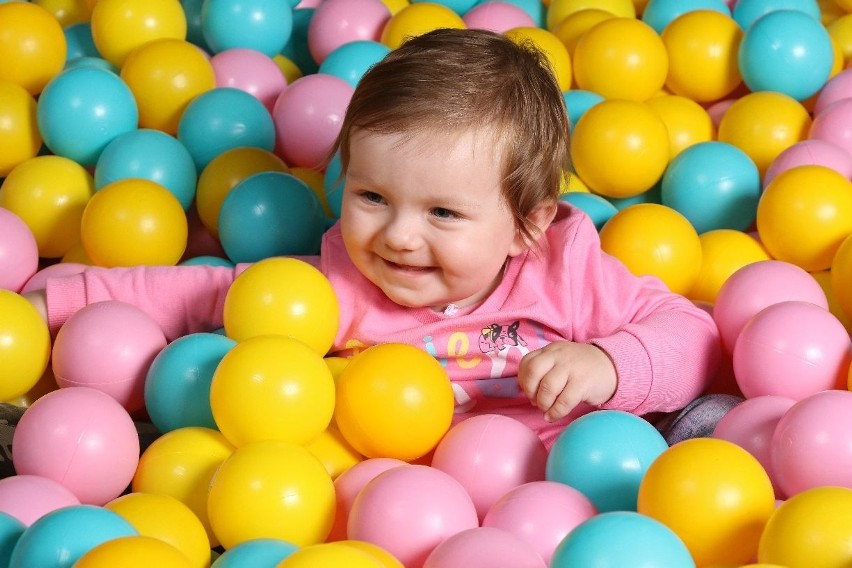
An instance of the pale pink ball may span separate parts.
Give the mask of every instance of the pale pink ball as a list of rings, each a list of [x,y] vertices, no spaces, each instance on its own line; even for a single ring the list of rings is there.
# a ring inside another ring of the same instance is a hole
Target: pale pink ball
[[[276,63],[268,55],[252,49],[242,48],[234,48],[219,52],[212,56],[210,60],[214,73],[217,87],[224,87],[235,88],[249,93],[262,102],[271,113],[275,102],[280,94],[287,86],[286,78]]]
[[[308,25],[307,36],[309,50],[313,59],[319,66],[331,52],[345,43],[364,40],[379,41],[384,27],[391,14],[387,6],[380,0],[325,0],[317,5]]]
[[[50,265],[36,272],[27,282],[20,292],[23,293],[44,288],[47,280],[50,278],[59,278],[74,275],[82,272],[88,267],[84,264],[71,262],[62,262]]]
[[[27,527],[47,513],[66,506],[80,505],[79,499],[66,487],[53,479],[36,475],[25,475],[19,474],[0,480],[0,511],[17,519]]]
[[[469,29],[483,29],[501,33],[517,27],[537,27],[535,22],[527,12],[515,4],[496,0],[475,5],[462,18]]]
[[[815,138],[801,141],[785,149],[771,162],[764,175],[763,186],[767,186],[777,175],[789,169],[803,165],[821,165],[833,169],[848,178],[852,178],[852,154],[833,143],[825,140]]]
[[[429,556],[424,564],[424,568],[493,568],[499,566],[518,568],[546,568],[544,561],[538,553],[526,542],[508,531],[491,527],[477,527],[458,533],[438,545]]]
[[[36,240],[27,224],[17,215],[10,210],[0,207],[0,289],[4,289],[19,292],[27,282],[38,270],[39,254]]]
[[[817,115],[828,106],[834,102],[846,98],[852,98],[852,69],[847,68],[837,74],[829,79],[819,92],[814,103],[813,114]]]
[[[833,143],[852,154],[852,98],[844,98],[831,103],[814,116],[809,132],[809,138],[824,140]]]

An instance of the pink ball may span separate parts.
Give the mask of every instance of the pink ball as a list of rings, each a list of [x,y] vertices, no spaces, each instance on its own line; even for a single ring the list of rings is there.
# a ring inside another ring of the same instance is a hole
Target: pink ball
[[[735,98],[730,98],[728,99],[724,99],[710,105],[707,109],[708,114],[714,126],[718,128],[722,119],[727,111],[737,99]]]
[[[364,40],[379,41],[384,27],[391,14],[386,5],[380,0],[325,0],[317,6],[308,26],[307,35],[308,46],[311,56],[319,66],[331,52],[345,43]]]
[[[813,111],[814,115],[818,114],[832,103],[845,98],[852,98],[852,69],[845,69],[840,72],[828,80],[819,92],[815,101]]]
[[[0,289],[4,289],[19,293],[25,284],[38,270],[39,254],[36,240],[28,226],[19,216],[7,209],[0,207]]]
[[[114,398],[130,412],[141,410],[144,406],[144,384],[148,369],[156,355],[166,346],[167,342],[160,326],[143,311],[128,303],[117,301],[104,301],[91,304],[74,313],[60,329],[54,341],[52,353],[52,366],[58,387],[85,386],[100,390]]]
[[[771,443],[771,458],[777,480],[784,494],[790,497],[808,489],[820,486],[836,486],[852,488],[852,393],[843,389],[817,393],[794,404],[782,417],[777,424]]]
[[[124,408],[111,397],[100,391],[85,387],[71,387],[53,391],[36,400],[23,414],[14,433],[12,455],[17,474],[42,476],[60,483],[72,492],[83,504],[102,505],[119,496],[128,486],[138,465],[140,448],[138,435],[132,419]]]
[[[475,5],[463,16],[463,20],[469,29],[483,29],[501,33],[516,27],[537,27],[535,22],[529,14],[517,5],[496,0]]]
[[[340,131],[343,119],[354,89],[349,83],[337,77],[322,73],[316,73],[299,78],[281,93],[274,106],[272,115],[275,124],[277,148],[288,165],[321,170],[327,155]]]
[[[88,267],[82,263],[65,262],[55,263],[39,270],[29,279],[21,290],[21,293],[23,293],[44,288],[49,278],[59,278],[76,274],[83,272]]]
[[[590,500],[581,492],[568,485],[553,481],[537,481],[522,485],[510,491],[496,502],[485,516],[481,526],[503,529],[517,536],[531,545],[548,565],[557,546],[576,526],[596,515],[598,511]]]
[[[454,478],[438,469],[422,465],[412,465],[391,469],[377,476],[362,489],[353,503],[348,520],[348,534],[350,539],[367,541],[384,548],[398,559],[408,568],[420,568],[435,547],[448,538],[464,530],[477,527],[478,521],[475,507],[463,487]]]
[[[546,568],[544,561],[530,545],[515,535],[504,530],[491,527],[478,527],[463,531],[451,537],[436,547],[426,560],[423,568],[492,568],[496,566],[510,566],[514,568]]]
[[[738,335],[748,320],[763,309],[777,302],[795,300],[810,302],[827,309],[828,304],[825,292],[813,276],[803,269],[791,263],[775,260],[766,260],[749,264],[737,270],[725,281],[718,293],[712,314],[720,332],[723,344],[730,354],[732,352]]]
[[[780,495],[780,489],[777,482],[771,458],[771,440],[777,424],[786,411],[795,404],[795,400],[790,398],[772,395],[764,395],[748,399],[731,409],[717,424],[713,434],[714,438],[726,440],[738,445],[754,456],[767,472],[775,488],[776,495]]]
[[[831,142],[852,154],[852,98],[843,98],[828,105],[819,113],[814,116],[809,132],[809,137],[813,139],[819,139]]]
[[[235,88],[249,93],[262,102],[271,113],[277,98],[287,85],[286,78],[272,58],[261,52],[246,48],[234,48],[222,51],[212,56],[210,60],[214,73],[217,87],[226,87]]]
[[[463,485],[472,499],[481,520],[496,501],[510,490],[525,483],[544,480],[547,457],[547,450],[535,432],[514,418],[493,414],[487,414],[469,418],[453,426],[447,433],[435,449],[431,465],[451,475]]]
[[[392,468],[409,465],[407,462],[393,458],[379,458],[366,459],[354,465],[340,474],[334,481],[336,497],[336,511],[334,524],[327,541],[347,540],[348,517],[355,499],[362,489],[373,479],[380,474]]]
[[[796,301],[784,301],[767,307],[750,319],[740,333],[733,350],[733,368],[737,383],[746,398],[764,395],[777,395],[799,400],[823,390],[845,387],[852,354],[852,342],[843,324],[828,310],[808,302]]]
[[[852,154],[833,143],[815,138],[796,143],[783,151],[771,162],[764,175],[764,187],[770,183],[778,174],[797,166],[806,165],[821,165],[833,169],[848,178],[852,178]]]
[[[68,489],[60,483],[52,479],[36,475],[17,475],[0,480],[0,512],[5,513],[17,519],[27,527],[47,513],[66,506],[80,505],[79,499]]]

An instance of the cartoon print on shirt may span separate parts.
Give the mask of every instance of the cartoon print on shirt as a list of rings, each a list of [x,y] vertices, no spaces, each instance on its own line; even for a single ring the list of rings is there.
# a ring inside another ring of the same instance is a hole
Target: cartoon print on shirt
[[[507,357],[512,349],[517,349],[521,358],[529,352],[526,340],[517,332],[521,321],[516,321],[506,325],[494,323],[482,329],[479,340],[480,350],[490,358],[492,362],[490,377],[495,378],[502,377],[506,364]]]

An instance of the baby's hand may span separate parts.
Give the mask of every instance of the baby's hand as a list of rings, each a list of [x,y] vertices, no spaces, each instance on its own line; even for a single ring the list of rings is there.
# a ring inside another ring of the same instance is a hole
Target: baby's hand
[[[526,354],[521,361],[518,378],[520,387],[533,404],[543,411],[545,420],[551,422],[567,416],[581,401],[595,406],[602,404],[612,397],[617,388],[617,376],[615,368],[608,355],[603,350],[593,345],[564,341],[558,341]]]

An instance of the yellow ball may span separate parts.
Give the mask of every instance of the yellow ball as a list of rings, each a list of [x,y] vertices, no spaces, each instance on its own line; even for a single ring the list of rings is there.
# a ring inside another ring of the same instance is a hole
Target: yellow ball
[[[202,223],[213,236],[218,236],[218,219],[222,204],[229,193],[239,182],[253,174],[269,171],[287,172],[288,168],[282,160],[270,151],[255,147],[240,147],[225,151],[212,159],[202,171],[198,181],[196,193],[196,207]]]
[[[756,224],[762,242],[773,258],[792,263],[810,272],[828,269],[832,264],[834,257],[844,239],[852,233],[852,182],[835,170],[822,165],[805,165],[792,168],[781,173],[766,186],[758,202]]]
[[[832,282],[832,270],[824,270],[810,273],[820,285],[826,296],[829,311],[842,323],[847,332],[852,333],[852,319],[845,312],[839,302],[838,295],[834,290],[834,286]]]
[[[51,352],[51,339],[47,324],[32,304],[22,296],[10,290],[0,289],[0,355],[0,401],[7,401],[25,394],[37,384],[47,368]]]
[[[622,261],[633,274],[657,276],[675,293],[686,294],[695,284],[701,269],[702,251],[699,236],[689,221],[674,209],[656,203],[640,203],[621,209],[602,227],[600,234],[602,250]]]
[[[381,34],[380,41],[391,49],[395,49],[408,39],[439,28],[465,29],[466,25],[460,16],[449,8],[441,4],[430,2],[418,2],[404,7],[392,15],[386,22]]]
[[[382,2],[388,9],[391,15],[395,14],[411,4],[408,0],[382,0]]]
[[[207,568],[210,564],[211,547],[204,527],[196,515],[183,503],[174,497],[161,494],[136,492],[123,495],[107,503],[104,507],[118,514],[126,520],[143,536],[154,538],[169,544],[184,554],[193,568]]]
[[[300,167],[294,167],[289,170],[289,173],[306,183],[314,192],[321,201],[325,215],[331,218],[334,216],[332,211],[329,206],[325,192],[324,185],[324,173],[318,171],[310,168]]]
[[[153,566],[160,568],[191,568],[195,566],[183,553],[173,546],[161,540],[147,536],[127,536],[105,541],[91,549],[80,557],[74,564],[74,568],[113,568],[119,566],[123,568],[149,568]]]
[[[333,482],[321,463],[306,449],[297,445],[279,441],[266,441],[248,444],[239,448],[220,466],[211,483],[208,498],[208,512],[211,525],[218,539],[226,549],[254,538],[278,538],[302,547],[323,542],[330,532],[336,507],[335,492]]]
[[[84,0],[33,0],[33,3],[39,5],[56,18],[63,28],[80,23],[88,22],[91,16],[91,11]]]
[[[718,229],[705,232],[699,236],[702,252],[702,259],[701,268],[694,284],[687,296],[694,301],[701,301],[713,304],[721,287],[730,276],[740,268],[754,262],[772,259],[769,254],[759,241],[744,232],[730,229]]]
[[[223,316],[226,335],[238,341],[259,335],[276,334],[288,336],[302,341],[321,355],[325,355],[331,346],[339,327],[339,306],[334,290],[326,277],[317,269],[305,262],[294,258],[274,257],[262,260],[250,266],[235,279],[226,295]]]
[[[332,479],[336,479],[339,475],[364,459],[343,437],[339,430],[330,426],[312,441],[305,446],[324,466]]]
[[[304,75],[300,68],[291,59],[281,54],[277,54],[272,58],[284,76],[288,85],[293,83],[293,82]]]
[[[65,157],[48,155],[32,158],[20,164],[11,171],[0,187],[0,205],[14,212],[27,224],[36,240],[40,258],[61,258],[70,251],[73,246],[80,242],[81,223],[84,211],[94,192],[94,181],[92,176],[83,166]]]
[[[187,105],[199,95],[216,87],[215,75],[210,61],[198,47],[182,39],[165,38],[150,41],[132,50],[127,56],[121,69],[121,77],[133,93],[139,111],[139,127],[159,130],[173,135],[177,134],[179,121]]]
[[[300,549],[291,554],[278,564],[277,568],[316,568],[321,566],[355,568],[386,568],[386,564],[366,551],[337,542],[318,544]]]
[[[110,183],[96,192],[88,202],[81,219],[81,239],[87,254],[96,265],[108,267],[143,265],[175,265],[180,259],[186,248],[188,236],[188,222],[181,203],[168,189],[155,182],[138,178],[127,178]]]
[[[756,555],[762,530],[775,508],[775,495],[768,475],[754,456],[734,443],[714,438],[695,438],[678,443],[664,451],[649,467],[640,484],[637,503],[637,511],[658,520],[674,531],[686,545],[698,566],[713,564],[741,564],[751,561]]]
[[[612,18],[603,21],[587,31],[576,44],[573,56],[574,78],[579,88],[595,92],[609,99],[646,100],[660,91],[664,85],[668,71],[668,55],[662,40],[653,28],[640,20],[628,18]]]
[[[569,16],[582,10],[594,9],[606,11],[618,17],[631,18],[636,18],[636,11],[634,6],[632,0],[552,0],[547,7],[546,24],[548,30],[554,30],[563,21]]]
[[[849,61],[852,57],[852,14],[845,13],[839,17],[828,25],[826,29],[831,37],[842,53],[844,61]]]
[[[38,95],[50,80],[63,70],[67,52],[67,42],[61,25],[49,12],[40,6],[25,2],[9,2],[0,4],[0,81],[9,81],[19,85],[32,95]]]
[[[686,97],[675,95],[662,95],[648,99],[645,104],[658,113],[666,126],[669,134],[669,158],[673,158],[683,150],[697,143],[715,140],[715,127],[707,110],[695,101]]]
[[[577,174],[593,192],[608,197],[622,198],[635,196],[646,191],[659,181],[669,161],[669,133],[661,117],[645,103],[626,100],[612,99],[599,102],[587,110],[574,127],[571,145],[571,157]]]
[[[506,31],[504,35],[516,43],[531,42],[544,53],[556,78],[560,90],[565,91],[571,89],[572,79],[572,69],[571,58],[566,47],[557,36],[546,30],[535,27],[518,27]]]
[[[200,427],[185,427],[173,430],[157,438],[142,454],[131,485],[132,491],[139,493],[151,493],[171,496],[183,503],[194,513],[204,527],[211,546],[218,546],[219,542],[211,528],[207,510],[207,498],[209,485],[219,466],[236,450],[219,431]]]
[[[743,32],[738,23],[730,16],[712,10],[697,10],[684,14],[670,22],[662,32],[661,37],[668,55],[669,69],[665,84],[672,92],[698,102],[713,102],[728,96],[742,83],[737,57]]]
[[[339,544],[349,546],[368,553],[380,561],[383,568],[404,568],[402,563],[390,552],[379,546],[370,542],[359,540],[342,540]]]
[[[842,242],[838,248],[832,260],[830,270],[832,287],[839,306],[847,317],[852,318],[852,236],[847,236]]]
[[[584,33],[600,22],[616,17],[614,14],[605,10],[588,8],[576,11],[568,15],[554,28],[553,32],[567,48],[569,53],[572,58],[575,51],[576,45]]]
[[[717,137],[719,141],[730,143],[744,151],[755,163],[762,178],[772,161],[783,151],[797,142],[807,139],[812,120],[808,112],[800,102],[782,93],[770,91],[761,91],[746,94],[735,101],[725,112],[719,123]]]
[[[369,458],[384,457],[410,461],[423,456],[434,448],[450,427],[454,409],[454,398],[450,382],[445,370],[434,358],[424,351],[406,344],[380,344],[362,351],[351,360],[338,379],[335,418],[339,430],[356,451]]]
[[[278,440],[299,444],[305,444],[314,440],[327,428],[334,410],[335,385],[330,370],[318,353],[302,342],[282,335],[259,335],[240,341],[222,358],[212,378],[210,390],[210,403],[213,417],[220,431],[235,446],[266,440]]]
[[[177,0],[148,0],[141,2],[134,0],[98,0],[93,9],[91,19],[91,31],[95,46],[102,57],[120,69],[132,50],[148,42],[163,38],[186,39],[187,23],[182,4]]]
[[[783,502],[770,518],[761,536],[757,558],[760,562],[773,563],[792,568],[804,567],[811,568],[841,568],[852,565],[852,550],[850,546],[849,527],[852,523],[852,489],[826,486],[815,488],[801,492]]]
[[[36,156],[42,146],[42,138],[37,125],[36,111],[37,107],[34,97],[22,86],[8,80],[0,80],[0,177],[6,177],[12,169],[23,162]]]

